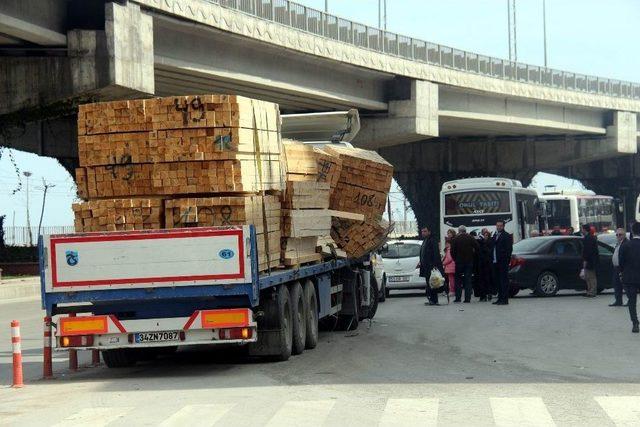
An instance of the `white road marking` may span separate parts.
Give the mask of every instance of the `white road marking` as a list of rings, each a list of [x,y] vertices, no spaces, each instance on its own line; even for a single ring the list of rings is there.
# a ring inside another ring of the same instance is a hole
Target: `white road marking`
[[[170,417],[163,421],[160,425],[165,427],[189,425],[191,427],[208,427],[213,425],[237,404],[197,404],[195,405],[186,405],[176,412]]]
[[[499,427],[547,427],[556,425],[546,407],[541,397],[524,397],[522,398],[490,398],[491,407],[493,414],[495,425]]]
[[[267,424],[268,427],[288,427],[286,426],[296,427],[302,425],[306,427],[319,426],[323,425],[335,403],[335,400],[318,400],[314,401],[289,401],[283,404],[281,408],[277,411]]]
[[[410,425],[421,426],[436,426],[438,419],[438,410],[439,400],[436,398],[407,398],[405,399],[388,399],[385,409],[379,423],[379,426],[406,426]]]
[[[85,426],[90,425],[93,427],[105,426],[128,413],[135,408],[129,407],[97,407],[95,408],[86,408],[76,413],[69,416],[58,423],[53,427]]]
[[[617,427],[625,427],[632,426],[637,427],[640,423],[640,396],[596,396],[594,398],[607,414]]]

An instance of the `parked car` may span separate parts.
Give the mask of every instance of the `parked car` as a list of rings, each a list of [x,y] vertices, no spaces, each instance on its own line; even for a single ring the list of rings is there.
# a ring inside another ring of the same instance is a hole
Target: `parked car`
[[[578,236],[545,236],[534,238],[526,239],[514,244],[509,274],[511,286],[523,289],[532,289],[537,296],[552,296],[562,289],[586,290],[586,282],[578,277],[582,266],[582,238]],[[598,247],[600,258],[597,271],[598,287],[598,292],[612,287],[612,267],[611,260],[614,248],[600,241]]]
[[[410,289],[425,289],[426,285],[425,279],[419,276],[419,266],[420,250],[422,241],[418,240],[392,240],[382,247],[376,259],[376,264],[374,268],[376,275],[379,280],[382,298],[386,298],[389,294],[391,290]]]
[[[606,244],[614,248],[616,248],[615,247],[617,243],[617,238],[615,234],[616,233],[604,233],[597,235],[597,239],[601,242]],[[630,233],[626,233],[628,240],[630,237]]]

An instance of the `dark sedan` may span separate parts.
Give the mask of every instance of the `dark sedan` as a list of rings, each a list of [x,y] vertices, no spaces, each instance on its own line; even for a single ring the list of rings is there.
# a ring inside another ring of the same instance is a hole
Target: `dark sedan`
[[[522,240],[514,245],[509,275],[512,288],[533,290],[536,295],[543,296],[552,296],[562,289],[586,290],[586,282],[578,276],[582,267],[582,238],[578,236],[546,236]],[[598,287],[598,292],[612,287],[612,267],[611,260],[613,253],[612,247],[600,241],[598,247],[600,258],[597,271]]]

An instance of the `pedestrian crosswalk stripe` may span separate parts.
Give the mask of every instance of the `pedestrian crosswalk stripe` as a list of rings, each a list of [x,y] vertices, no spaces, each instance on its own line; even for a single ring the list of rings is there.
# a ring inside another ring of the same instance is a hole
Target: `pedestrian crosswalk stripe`
[[[162,427],[181,426],[188,425],[191,427],[208,427],[213,425],[237,404],[198,404],[196,405],[186,405],[172,415],[160,424]]]
[[[379,427],[416,425],[423,426],[436,426],[438,418],[438,410],[439,400],[436,398],[409,398],[405,399],[388,399],[386,406],[379,423]]]
[[[121,417],[122,417],[133,409],[132,407],[96,407],[94,408],[85,408],[74,414],[69,416],[58,423],[53,427],[60,427],[83,426],[91,425],[93,427],[105,426]]]
[[[495,425],[499,427],[511,427],[515,426],[522,427],[543,427],[556,426],[541,397],[523,397],[521,398],[490,398],[491,407],[493,414]]]
[[[315,401],[289,401],[283,404],[281,408],[277,411],[267,424],[268,427],[283,427],[304,425],[305,427],[318,426],[323,425],[330,412],[334,405],[335,400],[317,400]]]
[[[594,398],[617,427],[628,427],[632,426],[637,427],[640,423],[640,396],[596,396]]]

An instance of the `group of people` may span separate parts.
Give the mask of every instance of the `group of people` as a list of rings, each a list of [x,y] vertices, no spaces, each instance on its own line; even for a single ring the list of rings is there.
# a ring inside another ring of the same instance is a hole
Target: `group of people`
[[[452,229],[448,230],[444,250],[444,255],[441,257],[437,242],[430,228],[426,227],[421,230],[423,241],[420,252],[420,276],[425,277],[427,282],[426,291],[429,305],[438,305],[438,295],[443,289],[434,289],[429,283],[432,272],[436,270],[445,277],[444,291],[455,295],[454,302],[470,303],[473,292],[481,301],[491,301],[494,295],[497,295],[496,305],[507,305],[509,297],[509,281],[508,276],[513,246],[513,236],[504,229],[505,221],[496,221],[496,232],[492,235],[485,227],[479,235],[468,233],[465,226],[459,226],[457,233]],[[639,324],[636,306],[638,293],[640,289],[640,223],[636,222],[632,225],[630,239],[623,228],[616,229],[617,242],[612,258],[615,301],[609,306],[623,306],[623,288],[628,300],[627,304],[632,324],[632,332],[639,333]],[[589,225],[585,223],[581,230],[583,238],[582,267],[581,276],[587,284],[586,297],[595,298],[598,289],[597,274],[599,259],[598,241]]]
[[[499,305],[507,305],[509,296],[509,283],[508,274],[513,244],[513,236],[504,230],[505,222],[499,220],[496,224],[496,232],[492,235],[485,227],[478,236],[475,232],[468,233],[464,225],[459,226],[457,232],[451,228],[447,234],[443,257],[440,256],[437,243],[429,227],[425,227],[421,231],[423,241],[420,253],[420,276],[426,278],[427,284],[426,291],[429,305],[439,305],[438,296],[442,289],[435,289],[429,286],[429,279],[434,269],[438,271],[445,276],[445,292],[449,292],[455,296],[454,302],[469,303],[473,294],[478,297],[480,301],[491,301],[496,294],[498,299],[492,304]]]

